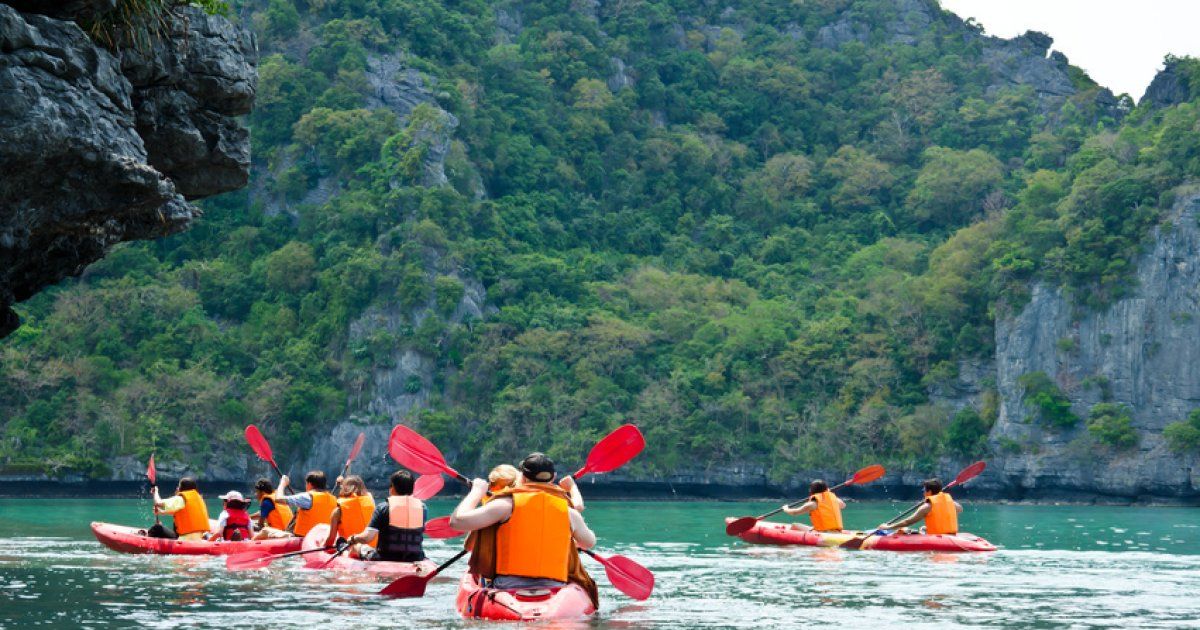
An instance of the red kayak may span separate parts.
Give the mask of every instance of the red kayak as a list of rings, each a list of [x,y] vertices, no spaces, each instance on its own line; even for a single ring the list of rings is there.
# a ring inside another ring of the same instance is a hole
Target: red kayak
[[[144,529],[93,521],[91,525],[92,532],[100,543],[115,551],[134,554],[195,555],[226,555],[252,551],[264,551],[272,554],[289,552],[299,550],[303,541],[298,537],[255,541],[187,541],[147,537]]]
[[[969,533],[961,533],[954,535],[895,534],[877,535],[867,538],[860,549],[866,550],[958,552],[982,552],[995,551],[996,547],[986,540]],[[738,537],[750,543],[777,545],[797,545],[827,547],[836,547],[857,537],[866,536],[866,532],[847,531],[837,532],[818,532],[811,530],[799,530],[788,524],[761,521]],[[727,524],[737,519],[731,517],[726,519]]]
[[[386,576],[391,580],[408,575],[427,575],[435,569],[437,565],[427,560],[416,562],[366,561],[348,557],[345,553],[335,558],[332,552],[313,552],[301,556],[304,560],[306,568],[344,571]],[[303,540],[302,550],[308,551],[322,546],[328,534],[328,525],[322,524],[313,527]]]
[[[575,583],[556,588],[505,590],[482,588],[474,576],[468,573],[461,578],[455,606],[463,618],[511,621],[524,621],[580,619],[595,615],[596,609],[586,591]]]

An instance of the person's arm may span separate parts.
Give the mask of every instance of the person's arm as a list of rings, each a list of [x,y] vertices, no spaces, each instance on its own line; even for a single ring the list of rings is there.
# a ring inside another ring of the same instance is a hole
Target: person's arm
[[[267,526],[268,519],[270,512],[275,509],[274,503],[270,497],[263,497],[260,502],[260,509],[258,514],[256,517],[257,521],[257,525],[260,529]]]
[[[580,491],[578,485],[572,477],[568,475],[562,478],[559,482],[559,486],[569,493],[572,507],[581,512],[585,509],[584,502]]]
[[[298,510],[307,510],[312,508],[313,505],[311,493],[306,492],[295,495],[277,495],[276,499],[285,503],[291,507]]]
[[[220,514],[213,529],[209,533],[208,540],[216,540],[223,537],[223,533],[228,521],[228,512],[223,510]]]
[[[839,497],[837,500],[839,505],[839,509],[844,509],[846,508],[846,504],[844,500],[843,500]]]
[[[287,490],[289,485],[290,479],[287,475],[281,475],[280,481],[277,489],[274,496],[281,497],[285,494],[285,490]]]
[[[378,536],[378,530],[372,527],[367,527],[361,532],[352,536],[347,540],[352,544],[371,544]]]
[[[169,514],[169,515],[178,512],[184,508],[186,504],[182,496],[176,495],[160,501],[155,506],[158,513]]]
[[[332,512],[329,525],[329,532],[324,544],[325,547],[332,547],[336,541],[338,534],[338,526],[340,525],[341,513],[341,508],[339,507]]]
[[[921,521],[929,513],[931,506],[927,500],[922,504],[912,516],[895,523],[884,523],[879,526],[879,529],[900,529]]]
[[[577,546],[583,549],[589,549],[596,545],[596,535],[590,530],[581,514],[573,508],[569,510],[572,532],[572,536]]]
[[[795,516],[803,515],[812,512],[816,507],[816,502],[811,500],[806,502],[798,508],[791,508],[789,503],[782,506],[782,510],[788,515]]]
[[[486,494],[488,487],[488,481],[480,479],[474,479],[471,489],[452,513],[450,519],[450,526],[457,530],[467,532],[479,530],[502,521],[510,516],[512,511],[512,500],[506,497],[500,497],[482,506],[478,505]]]
[[[963,506],[959,503],[956,500],[954,503],[956,511],[956,512],[961,514],[963,511]]]

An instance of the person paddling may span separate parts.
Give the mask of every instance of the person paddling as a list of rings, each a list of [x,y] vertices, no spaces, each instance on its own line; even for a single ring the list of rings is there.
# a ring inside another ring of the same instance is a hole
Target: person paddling
[[[207,539],[212,540],[241,541],[252,539],[252,527],[250,515],[248,511],[249,503],[239,491],[231,491],[219,497],[223,502],[223,510],[219,516],[216,526]]]
[[[390,477],[389,494],[388,500],[377,507],[371,516],[369,524],[361,532],[347,538],[347,543],[358,547],[356,551],[361,559],[400,562],[417,562],[425,559],[423,548],[424,525],[427,518],[427,509],[422,501],[412,496],[415,480],[409,471],[399,470]],[[381,531],[384,536],[379,540]]]
[[[156,486],[153,491],[154,510],[155,514],[167,514],[173,516],[175,535],[178,539],[188,541],[202,540],[211,529],[206,506],[198,491],[198,484],[194,477],[184,477],[179,480],[175,495],[164,500],[160,496]]]
[[[933,478],[923,482],[925,501],[912,516],[895,523],[884,523],[879,525],[878,529],[897,529],[901,533],[908,533],[904,528],[922,520],[926,522],[921,532],[930,535],[958,533],[958,514],[962,512],[962,506],[947,493],[942,491],[943,485],[939,479]]]
[[[579,583],[597,600],[595,585],[580,563],[577,548],[589,549],[595,545],[596,539],[580,512],[571,506],[571,492],[553,483],[555,475],[554,461],[542,453],[533,453],[521,462],[517,485],[493,493],[491,500],[480,506],[489,489],[488,480],[474,479],[470,490],[451,515],[450,526],[461,531],[474,532],[496,525],[493,536],[480,536],[473,546],[472,572],[481,578],[489,580],[491,587],[499,589],[559,588],[569,582]]]
[[[297,511],[295,524],[293,529],[294,535],[303,537],[317,524],[328,523],[337,504],[335,497],[326,490],[327,484],[325,473],[321,471],[311,471],[305,476],[306,488],[305,492],[294,495],[285,495],[284,491],[288,487],[290,480],[287,475],[281,476],[280,482],[275,494],[275,500],[283,503]]]
[[[845,508],[845,502],[829,490],[827,483],[823,480],[818,479],[810,483],[810,499],[802,505],[796,508],[792,508],[786,504],[781,508],[785,513],[792,516],[797,516],[808,514],[812,523],[812,527],[799,523],[794,523],[792,527],[801,531],[814,530],[821,532],[834,532],[843,530],[843,523],[841,511]]]
[[[364,531],[371,521],[376,508],[374,499],[367,489],[362,478],[356,475],[338,479],[341,496],[337,500],[337,507],[332,512],[329,523],[329,533],[325,543],[325,547],[332,547],[339,537],[346,540]],[[356,547],[351,547],[351,557],[360,557]]]
[[[285,503],[275,500],[275,488],[268,479],[260,478],[255,483],[256,498],[259,502],[259,511],[254,517],[256,526],[258,530],[254,536],[255,540],[286,538],[295,536],[287,528],[293,517],[293,513],[290,507]]]

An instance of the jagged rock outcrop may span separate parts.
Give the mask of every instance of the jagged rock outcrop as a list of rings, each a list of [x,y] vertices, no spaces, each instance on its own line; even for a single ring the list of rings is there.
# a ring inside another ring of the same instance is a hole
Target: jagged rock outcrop
[[[1158,72],[1148,87],[1139,103],[1147,103],[1157,110],[1186,102],[1190,99],[1191,88],[1188,76],[1181,68],[1177,60],[1169,59],[1162,70]]]
[[[193,9],[182,9],[170,35],[148,51],[113,54],[97,45],[69,18],[71,11],[104,9],[107,5],[98,0],[90,2],[50,2],[36,7],[49,14],[22,13],[9,4],[0,4],[0,191],[0,337],[12,331],[19,322],[9,307],[101,258],[112,245],[122,241],[165,236],[183,230],[198,213],[187,201],[244,186],[249,162],[248,134],[235,117],[250,110],[256,82],[254,37],[224,20]]]

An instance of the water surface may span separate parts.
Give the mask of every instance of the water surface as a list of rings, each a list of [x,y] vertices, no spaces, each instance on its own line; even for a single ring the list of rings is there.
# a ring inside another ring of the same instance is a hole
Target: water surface
[[[1028,628],[1132,626],[1154,628],[1200,627],[1200,510],[1192,508],[967,505],[961,526],[1001,546],[995,554],[914,554],[752,546],[723,535],[723,517],[768,511],[776,505],[760,503],[593,501],[585,514],[601,540],[601,551],[626,554],[655,572],[656,594],[646,603],[631,602],[607,585],[601,567],[590,565],[601,587],[602,614],[583,628],[797,628],[832,624],[845,628],[908,628],[970,626]],[[459,620],[452,604],[459,567],[453,567],[419,600],[384,600],[374,595],[383,583],[361,576],[302,570],[296,560],[278,562],[269,570],[228,574],[221,559],[123,555],[105,549],[93,539],[87,525],[94,520],[145,525],[153,521],[145,502],[132,499],[0,499],[0,628],[236,628],[317,626],[343,628],[476,628],[492,624]],[[847,526],[869,527],[892,516],[903,504],[851,503],[845,514]],[[431,541],[426,549],[433,560],[447,559],[457,550],[453,541]],[[431,503],[431,515],[447,514],[453,502],[442,499]]]

